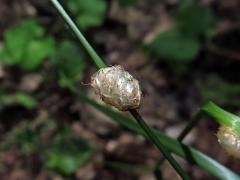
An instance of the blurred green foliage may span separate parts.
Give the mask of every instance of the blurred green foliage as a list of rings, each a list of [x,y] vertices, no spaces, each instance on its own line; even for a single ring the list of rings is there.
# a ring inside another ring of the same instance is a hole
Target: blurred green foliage
[[[15,143],[20,146],[20,149],[23,154],[29,155],[35,152],[39,146],[40,139],[38,134],[37,133],[37,132],[32,129],[28,127],[24,128],[20,128],[18,132],[16,133],[15,140],[14,144]]]
[[[94,150],[85,140],[80,137],[75,136],[72,132],[71,128],[67,124],[63,127],[57,127],[55,120],[44,117],[39,117],[37,121],[25,122],[20,125],[15,127],[5,135],[4,141],[0,142],[0,152],[8,149],[13,146],[18,147],[22,154],[30,157],[32,155],[38,154],[44,165],[48,168],[61,174],[68,175],[74,173],[78,169],[86,164],[91,158],[93,156]]]
[[[192,1],[184,0],[185,1],[180,1],[175,20],[176,24],[171,28],[159,33],[152,42],[151,42],[145,46],[146,51],[158,57],[167,59],[169,64],[175,71],[179,72],[183,72],[187,70],[188,66],[195,58],[197,56],[203,45],[200,39],[205,39],[210,38],[211,31],[214,23],[214,19],[213,16],[208,9],[202,7],[196,1]]]
[[[38,103],[36,99],[35,98],[35,97],[29,95],[24,93],[18,93],[15,95],[16,101],[16,102],[29,109],[33,109],[33,108],[37,107]]]
[[[180,31],[175,28],[173,28],[159,34],[148,46],[149,51],[156,55],[156,56],[165,58],[176,62],[173,64],[169,64],[172,65],[174,69],[177,66],[176,63],[182,63],[178,65],[178,69],[182,70],[186,67],[185,65],[193,60],[199,51],[201,47],[200,43],[194,39],[188,37],[184,37]],[[182,66],[180,65],[185,64]]]
[[[73,173],[80,167],[87,163],[91,157],[93,153],[93,151],[91,147],[82,139],[78,137],[74,137],[70,131],[72,131],[69,129],[64,129],[57,135],[53,141],[52,145],[48,148],[47,153],[47,161],[45,162],[47,167],[56,171],[62,174],[69,174]]]
[[[74,42],[67,40],[62,42],[57,46],[56,46],[52,37],[46,37],[44,34],[44,29],[36,22],[38,21],[31,19],[33,20],[24,20],[19,24],[8,29],[5,34],[5,39],[3,48],[1,52],[1,57],[3,62],[8,65],[16,65],[25,70],[36,70],[43,62],[45,58],[51,58],[53,64],[56,69],[59,76],[58,77],[59,85],[64,86],[69,86],[81,79],[85,64],[83,60],[83,54],[76,44]],[[35,153],[40,153],[39,150],[44,149],[41,154],[45,160],[44,162],[47,167],[56,171],[62,174],[70,174],[74,172],[88,161],[92,155],[93,151],[83,139],[75,137],[69,131],[60,131],[55,134],[52,142],[46,144],[41,137],[48,132],[48,128],[51,124],[49,120],[39,124],[42,124],[40,129],[34,127],[33,123],[28,124],[23,127],[14,128],[7,136],[8,140],[4,140],[0,145],[1,150],[16,144],[24,155],[31,155]],[[35,97],[23,92],[18,92],[14,94],[8,94],[5,92],[1,92],[0,101],[0,108],[3,108],[7,106],[20,105],[28,109],[32,109],[37,107],[38,103]],[[50,129],[51,133],[55,131],[54,129]]]
[[[44,35],[44,29],[36,20],[33,19],[29,20],[25,20],[13,27],[9,28],[6,32],[4,36],[4,44],[1,50],[0,54],[0,58],[5,64],[10,65],[16,65],[25,70],[35,71],[43,62],[47,58],[51,57],[52,61],[56,67],[59,75],[59,84],[64,87],[71,85],[82,78],[82,74],[85,67],[85,64],[83,60],[83,54],[75,43],[67,40],[62,42],[57,47],[53,37]],[[31,106],[30,98],[20,95],[16,97],[20,103]]]
[[[45,35],[43,28],[36,20],[33,19],[29,20],[24,20],[19,24],[15,26],[10,28],[5,32],[4,37],[4,45],[2,50],[1,48],[0,59],[5,63],[11,65],[19,65],[22,69],[27,70],[34,70],[40,66],[45,58],[49,57],[54,51],[54,42],[52,38]]]
[[[0,53],[0,57],[3,63],[7,65],[15,65],[26,71],[35,71],[41,66],[45,59],[50,59],[56,72],[58,75],[58,81],[60,86],[71,86],[82,78],[85,65],[83,54],[77,45],[72,41],[68,40],[64,40],[57,45],[53,37],[45,36],[44,29],[34,18],[30,20],[25,20],[7,30],[4,35],[4,43]],[[35,154],[39,154],[39,157],[43,158],[45,166],[62,174],[70,174],[75,172],[78,168],[82,166],[91,158],[93,151],[91,147],[82,139],[73,135],[70,131],[70,128],[66,128],[62,131],[56,128],[56,124],[51,120],[47,118],[47,120],[39,120],[38,118],[33,121],[28,123],[23,123],[23,126],[18,125],[5,135],[6,139],[0,145],[0,150],[4,150],[13,146],[17,146],[22,154],[29,156]],[[3,90],[1,90],[0,99],[0,109],[17,105],[22,106],[30,110],[35,108],[38,106],[38,102],[34,95],[30,95],[24,92],[18,92],[10,94]],[[45,142],[44,136],[49,141]],[[47,69],[41,69],[44,71]]]
[[[218,76],[216,75],[212,75],[208,77],[208,78],[203,84],[200,89],[201,95],[202,98],[204,102],[206,102],[210,100],[215,102],[220,105],[224,106],[235,107],[239,107],[240,105],[240,100],[239,102],[240,94],[240,84],[236,83],[232,83],[225,81]]]
[[[184,0],[180,1],[175,20],[176,20],[177,29],[182,32],[184,37],[190,37],[197,40],[200,36],[207,37],[211,37],[212,29],[214,25],[214,17],[210,10],[205,7],[200,6],[198,1],[194,0]]]
[[[18,147],[20,151],[23,155],[31,155],[36,152],[41,144],[40,141],[40,137],[37,131],[33,129],[30,125],[25,122],[24,123],[20,125],[15,127],[10,131],[6,134],[4,136],[3,141],[0,142],[0,152],[8,149],[14,146],[14,147]]]
[[[67,0],[66,2],[69,9],[72,14],[73,12],[74,17],[76,17],[77,23],[80,25],[81,29],[85,31],[86,30],[89,28],[99,26],[104,22],[106,12],[107,8],[107,4],[105,0]]]
[[[0,109],[6,106],[19,105],[20,105],[28,109],[32,109],[37,107],[38,103],[34,96],[29,95],[23,92],[18,92],[14,94],[6,94],[4,93],[0,95]]]
[[[59,85],[64,87],[73,85],[75,82],[81,79],[83,75],[83,71],[85,68],[85,63],[83,58],[83,54],[75,43],[71,41],[64,41],[58,46],[53,58],[53,62],[55,65],[57,69],[59,77]]]
[[[0,152],[8,149],[12,147],[18,147],[21,153],[24,155],[30,156],[34,154],[38,154],[40,156],[44,155],[44,148],[48,142],[43,138],[49,137],[51,140],[50,136],[56,131],[56,123],[48,117],[46,113],[41,113],[36,119],[29,121],[21,121],[18,123],[3,136],[3,141],[0,142]]]

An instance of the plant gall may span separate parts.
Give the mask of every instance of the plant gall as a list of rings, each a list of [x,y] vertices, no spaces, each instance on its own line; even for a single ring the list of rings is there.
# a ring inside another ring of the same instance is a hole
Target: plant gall
[[[96,94],[98,94],[105,103],[113,106],[118,109],[122,111],[125,111],[131,109],[135,109],[139,108],[141,99],[141,92],[140,88],[139,83],[135,78],[126,71],[121,66],[117,65],[118,66],[115,66],[103,68],[98,71],[94,74],[92,75],[91,80],[91,85],[95,90]]]
[[[230,155],[237,158],[240,158],[240,135],[237,134],[232,128],[224,126],[221,126],[218,131],[217,136],[218,137],[218,141],[225,151]]]

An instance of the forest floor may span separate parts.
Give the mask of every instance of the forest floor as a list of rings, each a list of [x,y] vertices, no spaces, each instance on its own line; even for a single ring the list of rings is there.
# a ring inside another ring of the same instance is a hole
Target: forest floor
[[[208,76],[214,74],[231,83],[240,83],[240,57],[238,53],[240,48],[240,27],[239,23],[240,17],[240,3],[236,0],[223,1],[225,0],[202,0],[203,5],[211,9],[216,15],[216,23],[215,36],[213,40],[215,47],[204,47],[191,65],[187,73],[183,74],[176,73],[166,64],[164,59],[148,56],[141,51],[141,45],[153,38],[156,34],[174,23],[173,16],[177,2],[173,0],[149,0],[138,5],[122,9],[116,8],[113,0],[108,2],[108,13],[104,24],[87,32],[87,36],[96,49],[105,60],[108,65],[121,65],[139,79],[143,93],[143,102],[139,111],[148,124],[163,131],[175,138],[190,118],[204,102],[201,96],[202,85]],[[98,150],[88,165],[80,169],[72,176],[63,177],[44,168],[41,157],[37,154],[25,155],[21,154],[17,145],[0,153],[0,179],[16,180],[21,179],[79,179],[130,180],[134,179],[147,180],[155,179],[151,172],[129,172],[117,166],[115,168],[112,162],[121,162],[133,164],[153,166],[156,162],[162,158],[157,149],[143,138],[119,126],[97,111],[72,95],[69,91],[58,86],[56,82],[51,78],[51,69],[48,69],[48,64],[44,65],[49,78],[45,80],[41,73],[35,72],[27,73],[15,67],[6,67],[0,64],[0,86],[10,92],[24,91],[37,94],[39,101],[38,107],[33,110],[29,110],[20,106],[13,106],[1,108],[0,113],[0,141],[4,142],[11,131],[28,123],[38,122],[43,116],[47,116],[54,120],[57,125],[68,124],[74,133],[80,136],[91,144],[97,146]],[[65,36],[72,36],[69,30],[65,27],[52,6],[47,0],[36,1],[0,0],[0,37],[3,41],[3,34],[10,26],[15,24],[22,19],[29,16],[34,16],[45,26],[48,31],[56,37],[62,38],[59,32],[65,32]],[[183,142],[200,150],[239,174],[240,161],[226,155],[217,142],[216,138],[217,124],[205,116]],[[196,167],[189,165],[181,159],[179,159],[193,179],[215,179]],[[86,83],[90,81],[90,75],[96,71],[91,60],[87,58],[87,69],[82,81]],[[166,162],[162,166],[163,174],[166,179],[176,179],[176,174]],[[85,91],[89,96],[98,99],[92,89],[79,83],[79,87]],[[103,166],[100,161],[109,162]],[[234,107],[235,112],[240,110]]]

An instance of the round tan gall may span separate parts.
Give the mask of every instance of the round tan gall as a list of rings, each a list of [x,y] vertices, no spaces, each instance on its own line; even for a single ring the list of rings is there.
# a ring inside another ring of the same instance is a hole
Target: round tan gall
[[[135,109],[139,108],[141,99],[141,92],[139,84],[139,82],[131,75],[120,66],[118,65],[119,66],[115,66],[103,68],[99,70],[99,71],[92,75],[91,80],[91,85],[95,90],[95,91],[101,98],[105,103],[113,106],[120,110],[125,111],[129,109]]]
[[[234,156],[232,157],[240,158],[240,136],[232,129],[228,127],[222,126],[221,128],[220,126],[218,133],[217,132],[218,141],[223,148],[228,154]]]

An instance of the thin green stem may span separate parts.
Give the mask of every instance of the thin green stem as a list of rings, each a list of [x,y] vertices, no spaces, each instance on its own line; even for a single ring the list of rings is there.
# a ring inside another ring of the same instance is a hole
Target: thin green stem
[[[177,138],[181,143],[183,140],[193,128],[194,128],[201,118],[203,114],[203,111],[201,110],[199,110],[191,119],[187,124],[186,126],[181,132]]]
[[[203,114],[203,111],[200,109],[190,120],[184,129],[182,130],[177,138],[181,143],[183,140],[193,128],[194,128],[201,118]],[[155,170],[156,173],[160,171],[159,167],[161,166],[164,161],[164,158],[162,158],[156,163]]]
[[[155,144],[159,150],[163,155],[166,158],[176,171],[182,178],[182,179],[186,180],[190,179],[183,169],[182,168],[178,163],[172,156],[170,153],[164,146],[160,140],[157,136],[152,130],[145,122],[140,115],[136,110],[129,110],[132,115],[137,121],[138,123],[141,127],[146,133],[149,138]]]
[[[78,38],[79,40],[85,48],[86,50],[94,61],[98,68],[102,68],[106,67],[105,63],[104,62],[91,46],[80,31],[76,25],[58,1],[59,0],[50,0],[55,7],[62,16],[66,22]],[[161,142],[154,133],[151,129],[144,121],[141,116],[140,116],[136,110],[130,110],[131,114],[132,114],[149,137],[162,153],[164,157],[168,160],[173,167],[179,174],[182,178],[187,180],[189,178],[178,163],[164,147]]]
[[[54,6],[58,11],[66,22],[77,37],[83,46],[89,54],[94,61],[96,65],[98,68],[102,68],[107,67],[103,60],[100,57],[88,42],[77,26],[70,17],[62,6],[59,2],[58,0],[50,0]]]

